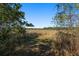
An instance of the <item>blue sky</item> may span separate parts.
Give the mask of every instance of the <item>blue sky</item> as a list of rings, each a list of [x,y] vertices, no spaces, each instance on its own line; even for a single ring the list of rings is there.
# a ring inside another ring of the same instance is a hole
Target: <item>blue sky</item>
[[[56,4],[48,3],[23,3],[22,6],[21,10],[25,12],[25,19],[29,22],[30,22],[36,26],[34,27],[45,27],[54,26],[54,24],[51,24],[52,18],[56,13]]]

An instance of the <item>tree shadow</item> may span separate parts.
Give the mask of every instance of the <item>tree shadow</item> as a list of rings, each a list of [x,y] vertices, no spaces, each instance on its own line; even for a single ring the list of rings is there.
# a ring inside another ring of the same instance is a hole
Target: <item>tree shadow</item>
[[[37,41],[36,38],[37,38],[39,34],[35,33],[28,33],[30,34],[24,33],[16,33],[18,34],[13,33],[9,33],[9,38],[6,37],[8,36],[5,36],[5,38],[3,42],[2,40],[3,43],[0,42],[1,46],[0,44],[0,55],[4,56],[17,55],[28,55],[28,53],[30,50],[30,48],[29,50],[30,46],[34,45]],[[4,37],[3,34],[2,37]],[[8,34],[4,34],[6,35],[7,35]]]

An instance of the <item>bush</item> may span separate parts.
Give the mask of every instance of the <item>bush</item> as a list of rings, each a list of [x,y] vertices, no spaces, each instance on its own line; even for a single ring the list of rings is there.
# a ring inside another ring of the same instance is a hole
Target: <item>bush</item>
[[[55,43],[55,47],[58,52],[57,51],[58,55],[77,55],[77,43],[76,45],[77,42],[76,35],[72,33],[67,33],[59,31],[57,34],[57,39],[56,37],[57,41]]]

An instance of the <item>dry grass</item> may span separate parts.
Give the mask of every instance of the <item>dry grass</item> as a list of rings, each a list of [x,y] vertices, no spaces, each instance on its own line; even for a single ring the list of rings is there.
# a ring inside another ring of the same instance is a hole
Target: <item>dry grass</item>
[[[23,35],[22,39],[20,35],[19,37],[21,38],[18,38],[14,40],[14,37],[17,35],[14,36],[11,34],[13,38],[13,41],[9,41],[6,46],[6,44],[4,44],[4,46],[5,47],[1,46],[2,47],[4,48],[0,49],[1,55],[17,55],[21,56],[24,55],[22,56],[27,55],[33,56],[31,55],[36,56],[45,56],[43,55],[47,56],[45,55],[49,56],[53,56],[51,55],[55,56],[59,56],[62,55],[67,56],[72,55],[70,56],[75,55],[79,55],[79,42],[78,38],[79,40],[79,36],[78,34],[77,36],[78,32],[76,32],[77,37],[73,35],[76,33],[73,34],[70,30],[69,32],[65,30],[56,30],[48,29],[50,30],[44,29],[34,29],[32,30],[33,29],[27,30],[26,29],[26,33]]]
[[[40,35],[35,39],[40,39],[43,43],[47,41],[48,40],[48,41],[52,40],[56,42],[53,43],[56,45],[50,45],[52,46],[56,46],[54,47],[55,49],[54,50],[50,50],[47,52],[46,53],[50,52],[49,53],[48,55],[78,55],[79,55],[79,46],[78,48],[79,44],[76,44],[79,42],[78,37],[79,39],[79,36],[75,37],[74,34],[77,35],[78,33],[77,34],[73,33],[71,33],[73,32],[69,30],[69,32],[65,30],[54,30],[50,29],[52,30],[48,30],[44,29],[46,30],[27,30],[28,33],[36,33]],[[54,51],[57,50],[56,52]],[[53,49],[52,47],[51,49]],[[47,42],[47,43],[48,43],[49,42]],[[58,54],[56,54],[56,53],[57,53]]]
[[[56,33],[59,31],[56,30],[27,30],[27,32],[32,33],[36,33],[40,35],[36,38],[39,39],[51,39],[56,37]]]

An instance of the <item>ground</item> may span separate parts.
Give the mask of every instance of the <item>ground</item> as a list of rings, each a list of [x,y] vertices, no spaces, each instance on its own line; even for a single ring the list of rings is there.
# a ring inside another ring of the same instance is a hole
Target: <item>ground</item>
[[[26,31],[30,33],[34,33],[41,34],[36,38],[39,39],[50,39],[55,38],[58,31],[56,30],[40,30],[36,29],[38,30],[28,30]]]

